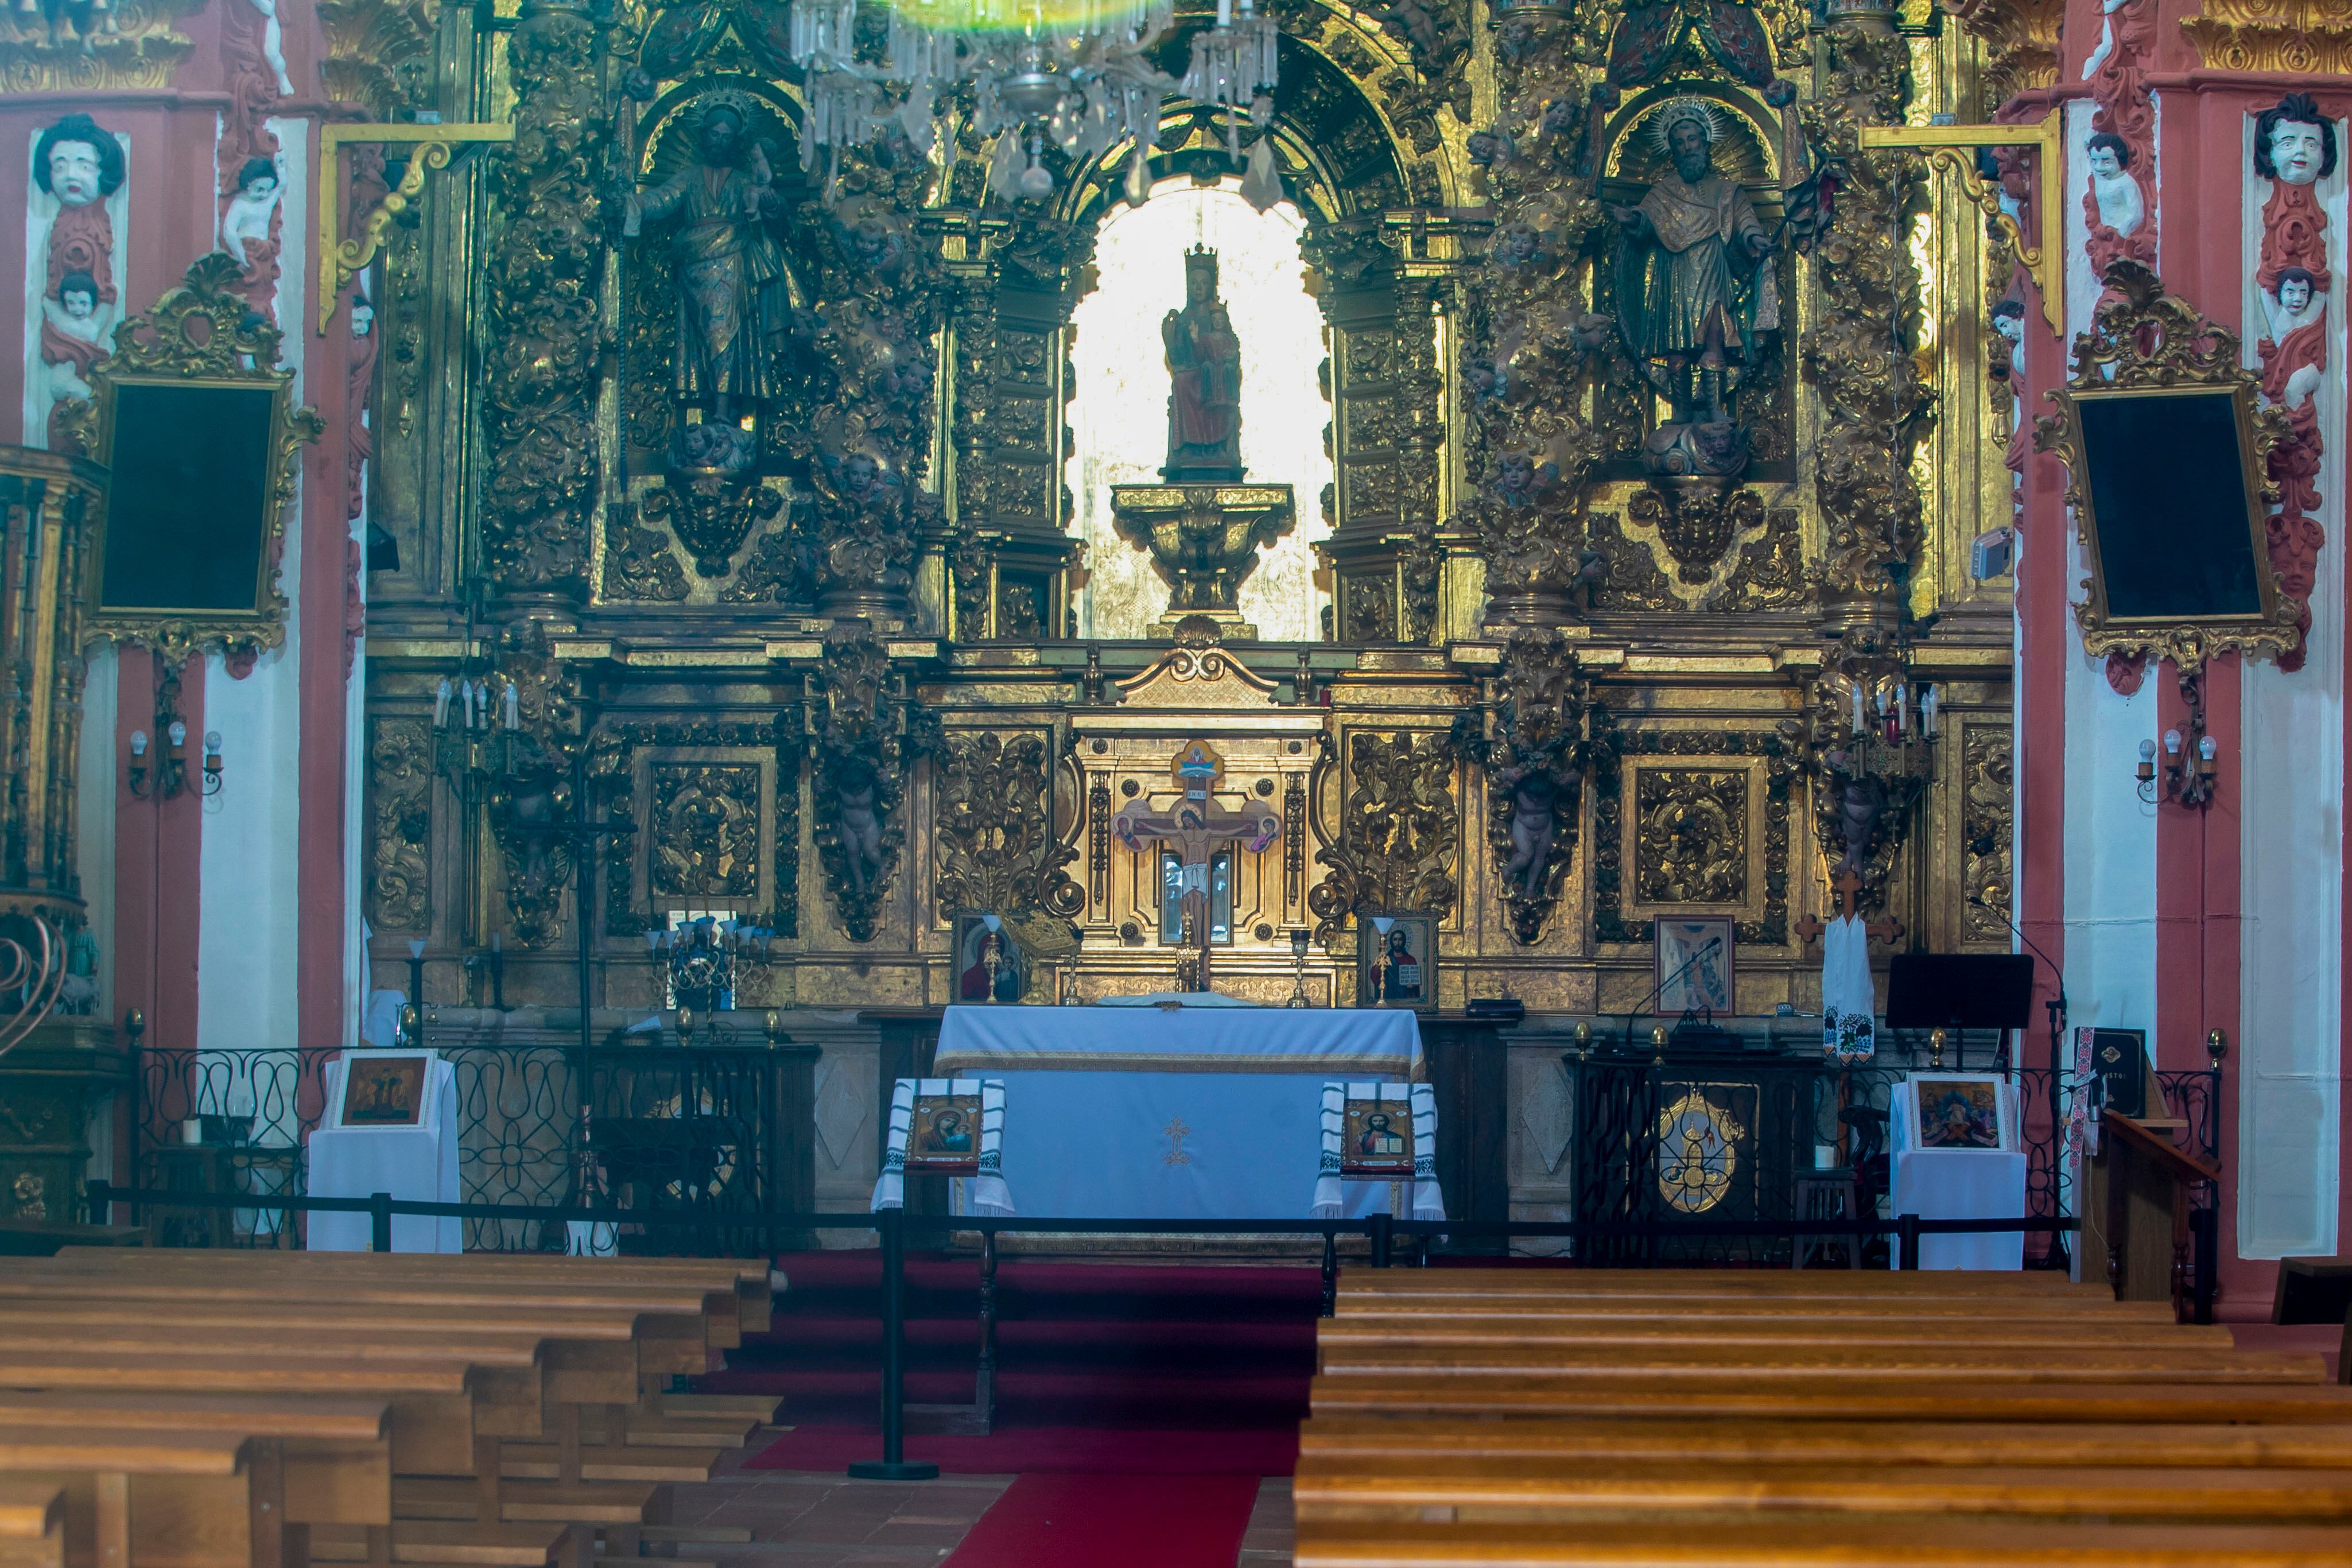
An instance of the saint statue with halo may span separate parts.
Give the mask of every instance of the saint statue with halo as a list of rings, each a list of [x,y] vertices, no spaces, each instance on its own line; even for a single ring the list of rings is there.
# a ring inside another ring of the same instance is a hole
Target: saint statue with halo
[[[1611,207],[1623,232],[1616,269],[1616,316],[1624,347],[1654,387],[1674,405],[1674,440],[1695,449],[1681,456],[1697,466],[1678,471],[1734,471],[1745,459],[1745,442],[1734,437],[1723,401],[1759,347],[1759,335],[1779,327],[1778,300],[1770,259],[1771,240],[1745,190],[1713,168],[1713,146],[1720,132],[1717,107],[1696,96],[1671,100],[1650,121],[1651,133],[1671,163],[1636,205]],[[1710,426],[1718,432],[1713,443],[1702,438]]]

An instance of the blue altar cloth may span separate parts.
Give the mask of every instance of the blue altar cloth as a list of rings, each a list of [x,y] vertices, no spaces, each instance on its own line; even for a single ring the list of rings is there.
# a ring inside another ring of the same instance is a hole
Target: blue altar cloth
[[[1158,1009],[960,1005],[945,1010],[933,1074],[1002,1077],[1005,1085],[1003,1174],[1024,1216],[1191,1219],[1310,1217],[1321,1145],[1320,1087],[1333,1079],[1407,1081],[1423,1076],[1423,1058],[1415,1016],[1405,1010],[1226,1008]],[[1343,1184],[1343,1214],[1410,1213],[1410,1183],[1349,1181]]]

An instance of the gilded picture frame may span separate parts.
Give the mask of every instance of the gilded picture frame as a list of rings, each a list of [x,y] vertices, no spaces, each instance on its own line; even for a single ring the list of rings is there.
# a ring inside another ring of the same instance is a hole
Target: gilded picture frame
[[[1433,1012],[1438,1006],[1437,964],[1441,915],[1427,911],[1359,911],[1357,915],[1357,1005],[1362,1007],[1406,1008],[1417,1012]]]
[[[151,647],[169,659],[184,659],[200,652],[258,653],[284,643],[289,602],[279,584],[288,512],[295,497],[298,453],[324,431],[316,411],[292,405],[292,370],[277,365],[280,331],[253,313],[235,287],[238,274],[233,259],[215,251],[191,265],[181,286],[166,293],[148,312],[129,318],[115,331],[114,352],[90,370],[91,401],[74,409],[66,422],[68,431],[109,474],[108,503],[98,508],[88,554],[89,636]],[[257,547],[252,592],[234,604],[173,605],[140,595],[131,603],[110,603],[107,576],[109,541],[121,522],[111,515],[117,485],[117,459],[134,433],[129,426],[126,405],[157,407],[206,392],[265,394],[268,400],[268,429],[260,441],[257,514],[249,521]],[[156,388],[152,399],[125,395]]]
[[[2087,653],[2169,658],[2184,677],[2195,674],[2208,658],[2228,650],[2258,658],[2276,658],[2301,646],[2297,606],[2284,592],[2268,556],[2267,503],[2279,494],[2269,472],[2270,455],[2289,434],[2285,413],[2259,401],[2259,379],[2240,363],[2238,338],[2176,297],[2165,295],[2155,273],[2135,262],[2121,261],[2108,269],[2109,298],[2100,308],[2093,328],[2074,341],[2074,370],[2067,384],[2047,393],[2058,411],[2035,424],[2036,450],[2058,455],[2068,469],[2067,497],[2089,569],[2076,616]],[[2225,400],[2235,432],[2239,483],[2256,603],[2248,609],[2223,614],[2121,614],[2111,602],[2111,574],[2103,550],[2084,414],[2132,400],[2201,399]]]

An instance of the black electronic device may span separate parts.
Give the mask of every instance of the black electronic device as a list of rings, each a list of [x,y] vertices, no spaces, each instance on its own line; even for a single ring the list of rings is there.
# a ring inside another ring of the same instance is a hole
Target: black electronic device
[[[2035,962],[2030,954],[1896,954],[1890,963],[1886,1022],[1890,1028],[2020,1029],[2030,1025]]]

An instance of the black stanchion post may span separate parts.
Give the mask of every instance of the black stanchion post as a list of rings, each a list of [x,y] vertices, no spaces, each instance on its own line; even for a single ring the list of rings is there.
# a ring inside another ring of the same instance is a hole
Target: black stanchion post
[[[876,1216],[881,1242],[883,1334],[882,1406],[883,1457],[879,1462],[853,1462],[846,1472],[855,1479],[909,1480],[936,1479],[940,1473],[937,1464],[906,1462],[903,1452],[904,1436],[904,1264],[903,1210],[893,1208],[878,1211]]]
[[[370,1251],[379,1253],[392,1252],[392,1194],[380,1191],[371,1194],[371,1234]]]
[[[2212,1325],[2218,1281],[2218,1208],[2207,1207],[2191,1211],[2190,1217],[2192,1238],[2192,1321],[2199,1325]]]
[[[1907,1271],[1917,1271],[1920,1268],[1920,1216],[1916,1214],[1906,1213],[1898,1216],[1899,1267]]]
[[[1392,1233],[1392,1215],[1380,1213],[1370,1216],[1370,1266],[1375,1268],[1387,1268],[1391,1266]]]
[[[112,1205],[112,1186],[110,1181],[103,1179],[92,1179],[86,1184],[87,1200],[91,1224],[102,1226],[110,1223],[110,1211]]]
[[[1337,1226],[1325,1229],[1321,1281],[1322,1289],[1318,1316],[1330,1318],[1336,1314],[1336,1291],[1338,1279]]]

